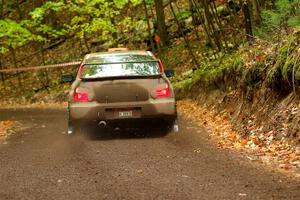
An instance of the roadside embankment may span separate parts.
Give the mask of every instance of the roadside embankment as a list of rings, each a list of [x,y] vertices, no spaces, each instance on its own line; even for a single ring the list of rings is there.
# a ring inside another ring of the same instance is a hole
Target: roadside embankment
[[[248,156],[250,160],[266,163],[274,169],[279,169],[285,171],[293,171],[299,174],[300,162],[300,101],[299,94],[300,72],[299,61],[296,56],[300,49],[295,45],[299,37],[291,37],[291,41],[287,41],[279,46],[271,46],[258,41],[252,45],[243,47],[234,52],[228,53],[222,53],[217,58],[206,60],[205,65],[201,66],[197,69],[191,70],[178,74],[173,80],[176,90],[177,99],[179,99],[179,109],[187,118],[196,120],[201,126],[207,127],[208,130],[217,141],[219,148],[233,148],[252,153]]]

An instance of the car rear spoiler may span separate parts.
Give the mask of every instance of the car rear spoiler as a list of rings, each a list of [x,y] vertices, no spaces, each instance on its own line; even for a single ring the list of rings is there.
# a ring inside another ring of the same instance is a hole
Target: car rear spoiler
[[[117,52],[128,51],[128,48],[110,48],[109,47],[108,52]]]

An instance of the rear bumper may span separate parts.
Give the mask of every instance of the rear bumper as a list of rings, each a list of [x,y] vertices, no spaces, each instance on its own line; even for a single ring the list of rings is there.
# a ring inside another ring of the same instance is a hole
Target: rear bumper
[[[124,120],[145,119],[172,119],[176,118],[177,114],[176,109],[176,104],[174,99],[161,99],[159,100],[151,100],[144,102],[137,102],[129,103],[131,102],[119,103],[114,103],[104,104],[96,102],[89,102],[71,103],[69,108],[70,114],[70,119],[73,121],[88,121],[88,122],[105,120],[103,121],[120,121]],[[117,113],[123,110],[132,110],[134,114],[130,117],[123,118],[118,116]]]

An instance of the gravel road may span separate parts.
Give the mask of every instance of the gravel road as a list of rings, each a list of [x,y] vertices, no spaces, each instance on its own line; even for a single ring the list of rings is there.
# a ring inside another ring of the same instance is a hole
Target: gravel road
[[[150,199],[278,199],[300,199],[300,181],[267,170],[236,152],[217,148],[215,144],[210,140],[204,129],[199,128],[192,123],[181,119],[181,132],[177,134],[171,134],[164,136],[151,131],[118,132],[111,133],[101,137],[82,137],[70,138],[65,134],[66,126],[66,112],[62,110],[32,109],[19,109],[15,110],[0,110],[0,120],[18,120],[25,126],[7,141],[0,141],[0,199],[63,199]]]

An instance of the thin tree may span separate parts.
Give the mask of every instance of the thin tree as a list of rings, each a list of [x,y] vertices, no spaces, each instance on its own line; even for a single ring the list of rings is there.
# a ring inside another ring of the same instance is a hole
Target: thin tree
[[[153,39],[151,32],[151,28],[149,16],[147,7],[146,0],[143,0],[143,3],[146,17],[148,29],[149,38],[152,50],[153,52],[155,49]]]
[[[193,0],[189,0],[189,8],[191,13],[192,21],[194,28],[195,29],[196,29],[198,24],[198,20],[196,14],[196,10],[192,1]],[[197,40],[200,40],[200,36],[197,30],[195,32]]]
[[[210,38],[210,33],[207,26],[205,22],[205,20],[201,11],[198,5],[198,1],[197,3],[196,0],[191,0],[191,1],[193,5],[197,15],[200,20],[200,22],[204,30],[206,37],[207,41],[210,43],[212,43],[211,36]]]
[[[212,13],[211,15],[210,6],[209,8],[210,1],[206,0],[201,0],[203,1],[198,0],[201,2],[204,9],[205,18],[212,36],[214,39],[215,43],[219,50],[223,49],[222,48],[220,40],[219,35],[217,32],[217,28],[214,22],[214,19]]]
[[[260,26],[262,21],[261,14],[260,6],[258,0],[251,0],[251,2],[253,9],[253,16],[255,25]]]
[[[4,0],[0,0],[0,19],[3,19],[4,13]]]
[[[163,46],[167,46],[169,43],[169,39],[165,22],[165,18],[164,7],[163,0],[154,0],[155,4],[156,12],[157,19],[156,22],[158,29],[160,38]]]
[[[16,58],[15,49],[12,47],[9,48],[12,58],[13,62],[15,68],[18,68],[18,63]],[[21,73],[17,71],[16,73],[18,80],[18,85],[20,89],[22,85],[21,78],[22,80],[22,78],[20,74]]]
[[[19,0],[16,0],[16,3],[15,4],[17,12],[18,12],[19,20],[22,20],[23,18],[23,14],[21,9],[20,6]]]
[[[246,35],[247,41],[250,42],[253,40],[253,37],[252,24],[250,11],[248,1],[244,1],[240,0],[241,6],[242,4],[242,9],[244,16],[245,19],[244,19]]]
[[[196,58],[193,52],[188,39],[187,38],[185,34],[184,36],[184,33],[181,27],[178,19],[175,12],[171,2],[169,5],[170,5],[170,8],[174,17],[175,21],[176,22],[180,33],[184,38],[184,40],[187,46],[189,52],[191,56],[196,68],[200,67],[199,66],[198,60]]]
[[[0,73],[1,77],[1,81],[4,83],[5,83],[5,80],[4,73]],[[2,59],[2,55],[0,55],[0,70],[3,69]]]

